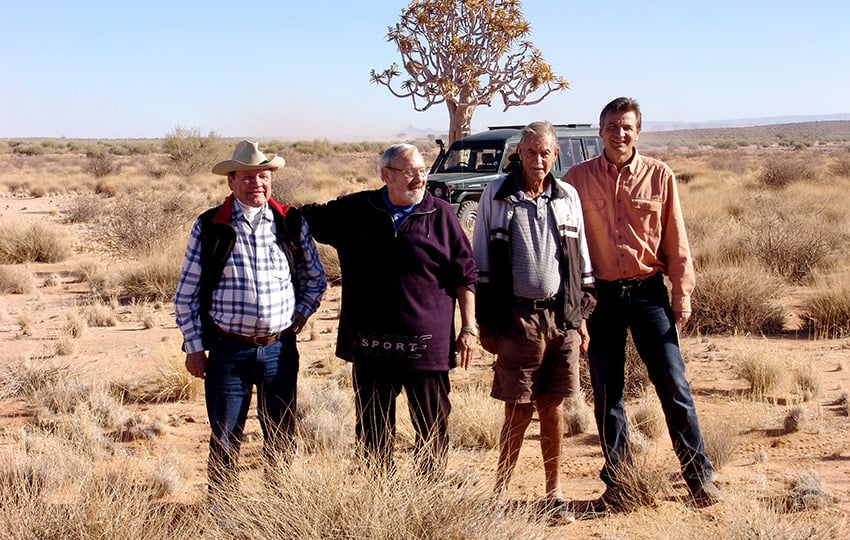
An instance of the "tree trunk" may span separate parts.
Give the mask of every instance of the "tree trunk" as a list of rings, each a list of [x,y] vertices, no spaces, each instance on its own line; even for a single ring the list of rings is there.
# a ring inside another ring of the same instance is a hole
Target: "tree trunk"
[[[450,146],[455,140],[465,137],[471,134],[471,120],[476,106],[469,105],[467,106],[459,106],[447,101],[447,106],[449,113],[450,120],[448,137],[449,139],[448,145]]]

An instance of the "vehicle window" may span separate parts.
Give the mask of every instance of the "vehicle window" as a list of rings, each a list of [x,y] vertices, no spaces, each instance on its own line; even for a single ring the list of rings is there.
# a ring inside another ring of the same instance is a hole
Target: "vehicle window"
[[[513,169],[519,165],[519,156],[517,152],[517,144],[510,144],[506,150],[508,159],[506,159],[503,167],[501,172],[507,173],[511,172]]]
[[[499,148],[464,148],[462,149],[450,149],[437,172],[441,173],[446,172],[496,172],[502,157],[503,150]]]
[[[586,159],[594,158],[602,154],[604,149],[604,145],[600,137],[589,137],[584,139],[585,144],[586,148]]]
[[[559,169],[565,171],[567,170],[577,163],[583,161],[581,139],[577,138],[559,138],[558,144],[559,142],[560,151],[559,155],[560,165]]]

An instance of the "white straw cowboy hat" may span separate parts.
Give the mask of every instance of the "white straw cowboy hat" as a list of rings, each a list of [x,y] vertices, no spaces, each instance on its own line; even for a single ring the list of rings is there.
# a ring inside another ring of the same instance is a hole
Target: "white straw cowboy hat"
[[[276,170],[285,166],[285,162],[284,158],[280,156],[272,155],[271,159],[259,150],[257,142],[244,140],[238,143],[230,160],[221,161],[212,168],[212,173],[218,175],[227,175],[232,172],[239,171],[266,170]]]

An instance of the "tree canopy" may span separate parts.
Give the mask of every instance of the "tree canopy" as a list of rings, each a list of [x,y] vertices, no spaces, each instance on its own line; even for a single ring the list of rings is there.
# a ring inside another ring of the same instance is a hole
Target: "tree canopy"
[[[387,40],[395,43],[402,57],[402,64],[408,78],[404,78],[398,64],[379,72],[373,69],[370,82],[386,86],[395,97],[412,99],[415,111],[425,111],[435,104],[446,103],[449,114],[449,143],[470,133],[471,120],[476,107],[490,104],[494,97],[500,96],[505,110],[513,106],[537,104],[551,93],[567,89],[570,84],[563,78],[555,75],[539,49],[526,39],[532,29],[521,13],[520,0],[414,0],[402,11],[400,21],[388,29]]]

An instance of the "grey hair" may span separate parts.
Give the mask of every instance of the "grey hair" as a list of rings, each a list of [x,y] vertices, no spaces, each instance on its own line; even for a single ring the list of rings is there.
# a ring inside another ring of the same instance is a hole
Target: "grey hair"
[[[552,123],[548,121],[537,121],[529,124],[522,129],[521,132],[520,145],[526,136],[531,134],[541,138],[549,138],[553,146],[556,146],[558,140],[556,131]]]
[[[387,148],[382,155],[378,164],[378,171],[379,177],[382,173],[382,169],[389,166],[393,160],[399,156],[419,151],[416,146],[406,143],[396,143]]]

